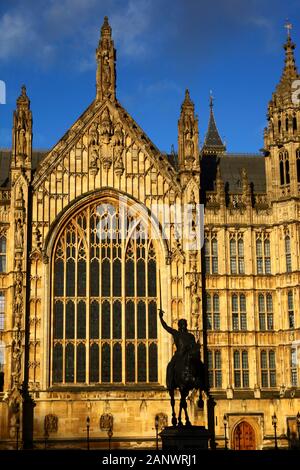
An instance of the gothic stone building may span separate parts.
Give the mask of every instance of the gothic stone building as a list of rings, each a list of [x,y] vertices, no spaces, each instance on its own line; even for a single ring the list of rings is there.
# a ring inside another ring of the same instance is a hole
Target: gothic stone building
[[[276,414],[279,446],[292,445],[297,433],[296,416],[300,408],[299,367],[296,354],[300,339],[299,293],[300,289],[300,106],[292,101],[291,84],[299,78],[294,59],[294,45],[289,35],[285,44],[285,63],[281,79],[269,103],[263,151],[258,155],[228,154],[218,133],[211,104],[208,130],[203,147],[199,150],[197,117],[187,90],[178,122],[178,154],[162,154],[116,99],[115,51],[109,24],[105,17],[96,54],[97,66],[95,99],[58,143],[47,153],[32,150],[32,118],[29,99],[23,86],[14,111],[12,149],[1,151],[0,226],[0,330],[1,350],[0,436],[2,447],[13,448],[17,437],[26,446],[42,446],[46,438],[49,446],[85,446],[87,416],[93,446],[106,446],[107,432],[113,418],[112,445],[116,447],[146,447],[155,445],[155,418],[158,414],[158,428],[169,422],[169,399],[165,384],[165,370],[172,353],[172,339],[159,325],[157,309],[161,301],[167,323],[175,327],[182,316],[200,340],[210,387],[203,410],[198,408],[196,393],[189,398],[189,411],[193,423],[207,425],[218,446],[224,446],[225,424],[228,447],[235,448],[261,449],[274,445],[272,415]],[[200,202],[204,207],[204,249],[198,242],[191,247],[181,229],[184,220],[171,211],[168,223],[163,223],[161,210],[153,224],[151,209],[155,204],[166,208],[192,205],[192,212]]]

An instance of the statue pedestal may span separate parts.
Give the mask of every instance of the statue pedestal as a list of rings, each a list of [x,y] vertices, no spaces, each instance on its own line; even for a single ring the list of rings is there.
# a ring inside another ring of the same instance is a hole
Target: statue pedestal
[[[184,427],[186,426],[179,427],[170,426],[165,428],[160,434],[162,441],[162,450],[208,450],[208,441],[210,437],[208,430],[203,426],[194,426]]]

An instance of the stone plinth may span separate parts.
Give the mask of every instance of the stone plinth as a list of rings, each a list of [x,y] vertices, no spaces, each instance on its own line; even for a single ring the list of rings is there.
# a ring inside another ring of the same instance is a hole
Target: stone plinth
[[[190,449],[199,450],[208,450],[208,441],[210,437],[207,429],[203,426],[190,426],[186,427],[184,426],[180,427],[176,426],[170,426],[165,428],[160,434],[162,441],[162,446],[163,450],[186,450]]]

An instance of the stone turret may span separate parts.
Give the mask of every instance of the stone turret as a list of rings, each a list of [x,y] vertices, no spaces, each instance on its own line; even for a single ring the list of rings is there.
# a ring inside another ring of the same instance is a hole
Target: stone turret
[[[287,24],[288,32],[286,41],[284,45],[285,55],[285,63],[281,77],[269,103],[267,116],[268,124],[264,134],[264,151],[266,156],[267,182],[268,191],[272,198],[275,199],[298,196],[299,194],[300,172],[300,106],[299,101],[296,97],[295,88],[300,77],[297,70],[294,54],[295,45],[292,41],[290,33],[291,25]]]
[[[111,35],[111,26],[109,25],[108,18],[105,16],[101,31],[101,35],[98,46],[96,50],[97,71],[96,78],[96,91],[97,89],[96,99],[100,101],[107,99],[114,101],[116,97],[116,70],[115,66],[116,56],[116,52],[114,48],[114,42]]]

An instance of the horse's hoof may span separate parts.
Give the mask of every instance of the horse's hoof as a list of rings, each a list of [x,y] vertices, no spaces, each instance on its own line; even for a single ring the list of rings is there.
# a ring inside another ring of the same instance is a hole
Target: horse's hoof
[[[183,425],[182,421],[179,421],[178,423],[178,427],[183,427]]]
[[[172,426],[177,426],[177,419],[176,418],[172,418]]]
[[[185,425],[187,427],[192,427],[192,425],[190,421],[187,421]]]

